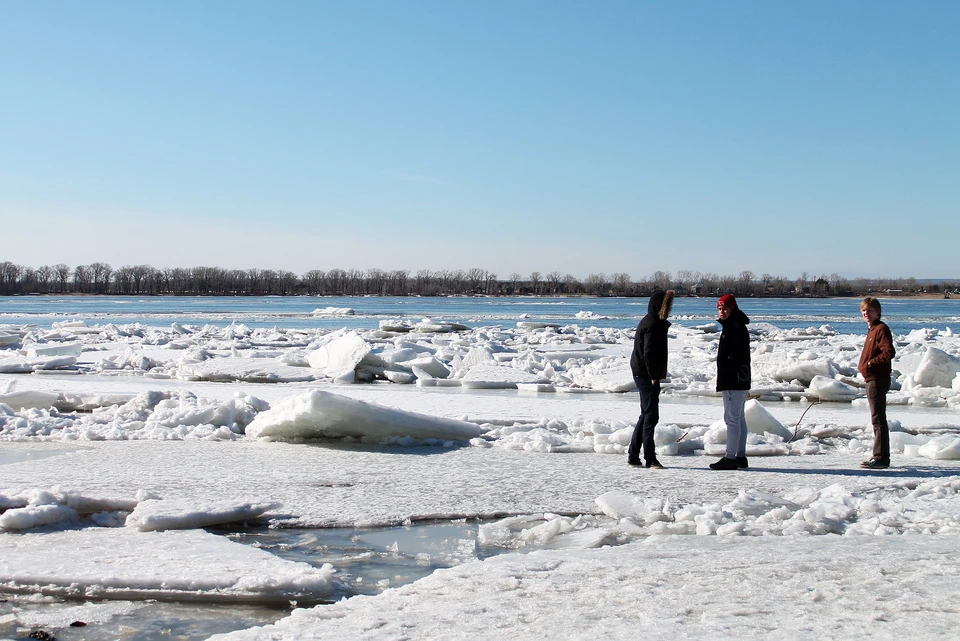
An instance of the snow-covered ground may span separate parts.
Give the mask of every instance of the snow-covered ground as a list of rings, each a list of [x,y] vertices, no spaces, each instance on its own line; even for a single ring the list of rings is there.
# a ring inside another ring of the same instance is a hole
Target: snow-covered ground
[[[91,599],[317,603],[338,593],[335,568],[290,561],[202,530],[211,525],[249,521],[284,527],[387,526],[422,520],[483,517],[475,549],[460,564],[403,587],[323,605],[301,607],[275,625],[219,636],[232,639],[383,638],[620,638],[647,637],[840,638],[861,633],[887,638],[940,639],[956,626],[960,593],[955,550],[960,523],[960,340],[944,327],[896,337],[895,388],[889,395],[894,467],[885,471],[861,470],[873,440],[856,365],[863,336],[840,335],[827,326],[787,331],[762,323],[752,327],[754,388],[748,412],[750,470],[718,473],[706,468],[724,449],[721,407],[713,390],[716,326],[671,328],[669,382],[664,385],[657,442],[665,470],[632,469],[624,460],[638,405],[628,365],[633,331],[530,323],[469,329],[424,319],[389,323],[374,331],[251,329],[240,325],[158,328],[65,322],[49,330],[8,326],[0,331],[0,591]],[[0,617],[0,626],[40,625],[34,612]]]

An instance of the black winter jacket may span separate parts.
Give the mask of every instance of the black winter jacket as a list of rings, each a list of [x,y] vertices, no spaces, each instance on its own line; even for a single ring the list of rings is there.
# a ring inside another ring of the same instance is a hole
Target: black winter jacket
[[[748,317],[737,307],[726,321],[719,320],[722,328],[717,355],[717,391],[734,390],[747,390],[751,389],[750,340],[746,325],[750,322]]]
[[[647,378],[658,380],[667,378],[668,346],[668,329],[671,323],[665,319],[672,305],[673,291],[669,292],[670,300],[665,303],[668,294],[659,290],[651,296],[648,306],[648,312],[639,323],[636,331],[633,351],[630,362],[632,371],[634,377]]]

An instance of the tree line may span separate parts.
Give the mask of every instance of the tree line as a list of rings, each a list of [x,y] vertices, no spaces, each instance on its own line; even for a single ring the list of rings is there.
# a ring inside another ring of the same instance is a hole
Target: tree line
[[[125,266],[114,269],[109,264],[98,262],[72,267],[62,263],[34,268],[7,262],[0,263],[0,295],[47,294],[187,295],[323,295],[346,296],[367,295],[420,296],[473,295],[506,296],[530,295],[647,296],[657,290],[674,289],[681,295],[705,295],[732,293],[741,296],[859,296],[878,292],[911,295],[922,293],[957,292],[959,281],[921,282],[914,278],[860,278],[849,280],[836,274],[814,276],[805,272],[794,278],[742,271],[737,275],[723,275],[683,270],[674,273],[660,271],[636,280],[626,273],[592,273],[583,279],[556,271],[545,274],[535,271],[527,275],[512,273],[504,280],[491,271],[478,268],[466,270],[345,270],[341,269],[311,270],[299,275],[289,271],[264,269],[225,269],[214,267],[170,268],[159,269],[148,265]]]

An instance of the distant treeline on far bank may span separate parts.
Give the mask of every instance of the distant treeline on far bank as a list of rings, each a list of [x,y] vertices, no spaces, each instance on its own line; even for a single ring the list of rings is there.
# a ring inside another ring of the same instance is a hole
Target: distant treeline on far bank
[[[462,295],[513,296],[529,295],[550,296],[647,296],[655,290],[675,289],[679,295],[709,295],[729,292],[741,296],[791,297],[796,296],[861,296],[873,293],[892,295],[948,295],[960,292],[960,280],[920,280],[913,278],[860,278],[849,280],[836,274],[815,276],[803,273],[795,279],[744,271],[737,275],[723,275],[682,270],[675,273],[660,271],[636,280],[626,273],[593,273],[582,279],[558,272],[524,274],[514,273],[504,280],[492,272],[477,268],[466,270],[341,270],[312,270],[300,275],[284,270],[256,269],[225,269],[214,267],[170,268],[158,269],[148,265],[124,266],[116,269],[99,262],[72,267],[65,264],[47,265],[35,268],[0,261],[0,295],[52,294],[179,295],[228,295],[439,296]]]

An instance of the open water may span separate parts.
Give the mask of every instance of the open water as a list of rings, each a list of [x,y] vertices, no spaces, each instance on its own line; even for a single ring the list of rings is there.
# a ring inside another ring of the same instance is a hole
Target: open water
[[[647,310],[648,298],[432,297],[145,297],[116,296],[0,296],[0,325],[34,325],[46,329],[56,322],[84,320],[91,324],[116,324],[139,323],[153,327],[169,326],[173,322],[189,325],[227,325],[234,322],[253,327],[374,329],[384,320],[431,318],[474,326],[483,325],[512,325],[523,320],[587,326],[625,328],[634,326]],[[865,333],[857,298],[746,298],[738,302],[752,322],[766,322],[783,329],[818,327],[827,324],[840,333]],[[896,335],[923,327],[960,327],[960,299],[904,298],[881,299],[884,319]],[[672,322],[696,326],[716,318],[716,298],[683,297],[675,300]],[[351,312],[345,314],[323,311],[332,308]]]

